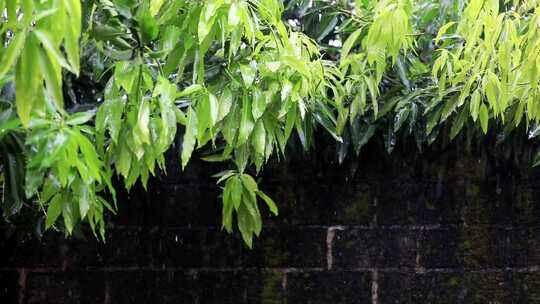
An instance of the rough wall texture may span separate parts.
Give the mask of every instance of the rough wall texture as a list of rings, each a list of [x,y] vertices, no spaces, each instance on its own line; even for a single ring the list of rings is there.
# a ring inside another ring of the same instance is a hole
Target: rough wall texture
[[[487,150],[467,151],[456,144],[420,155],[405,149],[389,156],[374,142],[362,152],[361,156],[340,166],[326,159],[325,153],[295,156],[264,171],[262,187],[280,204],[280,217],[274,218],[265,215],[263,232],[252,250],[246,249],[237,235],[228,235],[220,230],[220,204],[217,187],[209,176],[220,168],[194,162],[185,173],[176,172],[175,156],[171,154],[169,174],[151,183],[148,194],[137,190],[121,201],[119,215],[112,218],[106,245],[98,242],[91,237],[85,240],[75,238],[67,240],[57,233],[46,233],[41,241],[27,235],[15,234],[1,239],[0,280],[0,303],[278,303],[294,304],[363,303],[540,303],[540,192],[537,172],[504,151]]]

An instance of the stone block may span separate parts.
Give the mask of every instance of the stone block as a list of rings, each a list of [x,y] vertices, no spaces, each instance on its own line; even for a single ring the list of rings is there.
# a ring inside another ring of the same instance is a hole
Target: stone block
[[[379,272],[377,278],[377,303],[383,304],[398,303],[411,303],[412,289],[414,285],[413,277],[410,273],[406,273],[393,271],[385,271],[383,272]]]
[[[414,268],[416,264],[417,244],[416,244],[419,232],[397,228],[395,229],[350,229],[342,231],[337,231],[333,246],[333,261],[336,269],[349,269],[379,267],[405,267]]]
[[[369,272],[295,272],[287,273],[287,303],[304,304],[326,304],[330,303],[351,304],[358,304],[371,303],[371,282],[372,274]]]
[[[462,298],[462,303],[480,304],[491,303],[515,303],[512,298],[513,292],[513,286],[510,274],[503,272],[477,272],[473,273],[465,273],[463,289],[461,294]]]
[[[326,216],[326,223],[329,225],[368,225],[373,222],[375,213],[374,198],[375,189],[371,184],[364,182],[351,182],[337,185],[331,185],[329,191],[333,194],[327,203],[328,205],[328,212]]]
[[[460,249],[460,241],[457,229],[455,228],[447,228],[449,229],[424,230],[420,232],[419,253],[419,265],[424,268],[428,269],[433,268],[460,268],[463,264],[463,255]]]
[[[463,274],[456,272],[444,273],[446,272],[428,272],[430,273],[419,274],[415,274],[413,280],[413,286],[411,291],[412,295],[410,303],[443,304],[468,303],[463,301],[463,287],[464,281]]]
[[[2,303],[18,303],[20,285],[19,287],[19,273],[13,269],[8,271],[0,271],[0,297]]]
[[[417,225],[434,224],[456,224],[460,222],[460,218],[459,209],[464,199],[463,191],[461,186],[454,183],[443,183],[427,181],[404,181],[400,182],[396,181],[386,182],[381,181],[378,186],[379,187],[376,206],[377,221],[379,225],[400,225],[413,224]]]
[[[463,267],[467,269],[502,268],[508,267],[510,261],[509,240],[509,231],[501,228],[479,227],[460,227],[458,230],[458,249],[463,255]]]
[[[296,225],[323,225],[328,224],[328,216],[330,212],[330,202],[334,200],[335,195],[332,191],[331,187],[325,184],[313,183],[293,183],[291,184],[269,185],[261,184],[261,189],[276,202],[279,209],[279,217],[270,216],[266,206],[261,206],[261,211],[263,215],[263,222],[266,227],[278,227]]]
[[[31,272],[27,274],[25,290],[25,304],[80,304],[103,303],[105,300],[105,277],[103,272],[57,272],[53,273],[41,272]]]
[[[270,228],[263,229],[260,238],[254,239],[254,246],[252,250],[244,246],[243,255],[243,266],[254,267],[299,268],[323,268],[327,267],[326,255],[327,243],[326,245],[327,228],[315,228],[299,226],[290,226],[278,229]]]
[[[164,229],[160,234],[160,243],[155,249],[154,262],[159,267],[166,268],[171,267],[194,268],[230,268],[242,266],[242,248],[244,245],[240,237],[236,234],[230,235],[226,231],[214,228],[183,228],[181,229],[172,228]]]
[[[532,272],[528,273],[513,273],[512,276],[514,285],[513,286],[513,295],[514,303],[540,303],[540,273],[536,272]]]

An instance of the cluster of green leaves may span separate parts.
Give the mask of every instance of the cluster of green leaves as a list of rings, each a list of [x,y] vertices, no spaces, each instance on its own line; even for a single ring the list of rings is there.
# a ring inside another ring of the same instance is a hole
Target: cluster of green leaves
[[[4,197],[4,210],[9,215],[20,209],[25,199],[36,200],[39,208],[47,211],[46,228],[53,226],[61,214],[66,233],[71,233],[76,222],[83,219],[88,221],[94,232],[100,231],[101,237],[105,234],[103,212],[104,208],[113,210],[110,204],[100,196],[106,186],[113,191],[110,181],[111,176],[106,174],[103,162],[92,141],[96,133],[88,123],[93,117],[93,111],[70,114],[65,110],[63,88],[63,69],[78,76],[80,67],[79,40],[81,33],[82,8],[79,0],[67,0],[65,1],[1,1],[0,8],[7,17],[1,28],[3,45],[1,59],[0,78],[3,84],[15,83],[15,102],[18,119],[9,116],[10,107],[3,114],[7,119],[2,122],[2,129],[5,133],[10,130],[22,133],[18,138],[20,144],[24,139],[24,146],[19,146],[20,157],[14,165],[9,164],[9,157],[5,160],[7,167],[14,166],[25,168],[23,173],[19,173],[17,181],[13,180],[15,170],[10,169],[6,171],[11,183],[20,183],[17,191],[10,184],[10,198]],[[26,129],[23,133],[21,125]]]
[[[442,27],[434,42],[441,43],[438,56],[433,65],[433,77],[437,79],[441,97],[447,97],[440,107],[433,106],[433,111],[439,111],[440,121],[446,120],[450,113],[456,111],[462,113],[455,123],[462,125],[469,115],[473,121],[479,121],[482,131],[487,134],[490,117],[500,120],[506,127],[507,133],[519,125],[526,115],[526,121],[538,122],[540,117],[538,84],[540,64],[540,13],[538,1],[505,1],[503,8],[498,1],[475,0],[470,2],[457,22],[448,23]],[[444,92],[447,86],[460,88],[459,92]]]
[[[261,214],[257,202],[257,197],[261,198],[267,205],[272,214],[278,215],[278,210],[277,206],[270,197],[263,192],[259,190],[256,182],[250,175],[230,171],[222,173],[218,183],[226,179],[222,198],[223,204],[222,215],[223,227],[230,233],[232,232],[233,222],[233,211],[237,211],[237,217],[238,227],[245,243],[252,248],[253,239],[253,235],[259,236],[262,228]]]
[[[0,43],[0,138],[3,190],[2,208],[7,219],[25,206],[43,211],[46,228],[54,227],[70,233],[86,221],[102,239],[105,233],[105,210],[116,212],[114,179],[119,176],[128,190],[139,181],[145,188],[150,176],[165,171],[165,152],[172,147],[180,132],[180,166],[185,169],[195,150],[201,150],[204,161],[227,161],[231,168],[216,175],[222,185],[223,228],[231,233],[235,223],[248,247],[262,230],[261,201],[277,216],[277,206],[258,186],[254,177],[271,157],[284,158],[291,138],[297,138],[305,150],[313,147],[316,129],[323,129],[336,139],[338,160],[342,161],[351,150],[357,153],[375,134],[381,134],[390,153],[400,137],[414,136],[419,149],[443,136],[452,139],[466,129],[472,134],[502,129],[507,134],[523,123],[533,138],[540,133],[539,122],[540,4],[536,1],[471,0],[467,1],[401,0],[357,1],[303,0],[226,0],[204,1],[176,0],[56,0],[52,1],[0,0]]]

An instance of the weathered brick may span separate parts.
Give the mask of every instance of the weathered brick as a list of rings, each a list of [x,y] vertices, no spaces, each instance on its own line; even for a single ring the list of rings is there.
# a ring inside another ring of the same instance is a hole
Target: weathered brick
[[[463,301],[463,289],[464,281],[463,274],[456,273],[430,272],[423,274],[418,274],[414,275],[413,286],[411,291],[412,295],[410,303],[443,304],[468,303]]]
[[[400,229],[352,229],[341,231],[337,231],[333,246],[333,258],[334,266],[338,269],[348,269],[378,267],[414,267],[416,263],[416,241],[419,236],[419,232]]]
[[[463,303],[479,304],[490,303],[513,303],[512,297],[513,289],[511,278],[508,273],[500,272],[484,272],[480,273],[465,273],[465,281],[462,292],[463,299]]]
[[[6,259],[0,259],[0,265],[10,268],[18,267],[35,268],[58,268],[64,263],[68,249],[64,235],[53,231],[49,231],[45,233],[41,239],[37,239],[34,235],[15,235],[6,243],[6,247],[0,250]]]
[[[464,222],[469,225],[484,225],[488,224],[511,225],[514,218],[514,210],[513,206],[515,199],[510,184],[505,187],[500,182],[496,183],[482,182],[473,182],[467,181],[465,185],[465,202],[462,208],[462,217]]]
[[[510,261],[509,240],[509,231],[505,229],[484,227],[460,227],[458,230],[458,247],[463,255],[463,266],[468,269],[499,268],[504,268],[508,266]]]
[[[178,229],[172,228],[170,229],[164,229],[159,235],[159,244],[153,249],[155,250],[154,261],[157,266],[165,268],[170,267],[182,267],[193,268],[197,267],[208,268],[214,267],[219,268],[229,268],[241,266],[242,260],[242,252],[243,242],[236,234],[231,235],[219,229],[213,228],[200,228],[192,229],[186,228]]]
[[[377,278],[377,302],[381,304],[400,303],[411,303],[412,289],[414,283],[412,274],[392,271],[393,272],[379,272]]]
[[[350,304],[371,303],[371,280],[372,274],[369,272],[346,272],[299,272],[287,273],[287,303],[304,304],[326,304],[331,303]]]
[[[512,274],[513,282],[513,295],[514,303],[540,303],[540,273],[537,272],[533,273],[516,273]]]
[[[368,183],[362,182],[357,183],[351,182],[338,185],[331,185],[329,191],[333,194],[331,199],[327,202],[328,208],[328,212],[325,220],[328,225],[367,225],[373,222],[375,213],[374,202],[374,187]]]
[[[180,303],[203,303],[197,301],[201,295],[198,288],[197,276],[193,274],[189,273],[174,271],[138,271],[116,271],[107,273],[107,278],[105,284],[107,303],[123,304],[126,303],[163,303],[167,304]]]
[[[460,241],[457,228],[447,228],[449,229],[425,230],[421,231],[421,234],[419,246],[419,265],[424,268],[460,268],[463,264],[463,254],[460,248]]]
[[[510,265],[514,267],[532,267],[540,265],[540,226],[532,225],[529,227],[520,227],[512,229],[509,233],[510,236],[509,247],[510,256],[509,261]]]
[[[253,251],[244,247],[243,253],[245,266],[265,267],[292,268],[323,268],[327,266],[326,257],[326,243],[327,229],[323,228],[314,228],[297,226],[295,227],[283,227],[280,229],[264,229],[260,237],[254,241],[254,246]]]
[[[155,264],[154,258],[157,254],[159,247],[160,231],[156,228],[151,228],[141,227],[139,228],[122,228],[109,230],[107,242],[100,250],[102,259],[102,264],[109,267],[121,267],[150,266]]]
[[[461,223],[460,213],[460,209],[463,204],[464,198],[463,186],[456,182],[441,182],[443,181],[429,182],[425,181],[419,185],[417,191],[409,194],[410,196],[408,209],[409,215],[409,221],[417,225],[453,225]]]
[[[130,193],[126,201],[119,201],[119,217],[113,217],[113,222],[121,225],[136,226],[151,226],[174,227],[197,226],[219,226],[221,222],[221,201],[219,197],[220,191],[218,187],[212,184],[161,184],[150,186],[149,192],[133,190],[136,193]]]
[[[334,195],[329,185],[314,183],[294,183],[290,184],[270,185],[268,186],[262,185],[262,190],[270,196],[277,203],[279,210],[279,217],[270,216],[265,206],[261,208],[264,216],[263,221],[267,227],[275,226],[280,227],[284,225],[322,225],[328,223],[329,206],[329,202],[333,200]]]
[[[45,273],[33,273],[31,272],[27,274],[25,290],[25,303],[30,304],[68,304],[75,303],[79,304],[92,303],[103,303],[105,299],[105,278],[103,273],[97,272],[67,272]]]
[[[227,304],[246,303],[247,299],[247,290],[250,285],[246,280],[246,276],[244,272],[234,271],[227,271],[225,272],[203,272],[198,274],[197,277],[199,288],[197,299],[197,303],[206,304]]]
[[[513,194],[512,202],[513,202],[512,206],[513,208],[514,220],[513,225],[520,227],[526,227],[529,225],[534,225],[540,223],[540,204],[537,203],[540,201],[540,190],[533,188],[529,185],[523,185],[519,182],[517,182],[516,189]]]
[[[267,304],[280,304],[285,303],[285,299],[284,278],[285,274],[283,272],[258,270],[260,271],[249,271],[245,274],[247,283],[246,285],[247,291],[246,304],[252,304],[264,303]]]
[[[387,183],[381,181],[378,186],[379,187],[376,205],[377,222],[381,225],[397,225],[414,224],[418,225],[429,224],[456,224],[460,222],[459,208],[464,198],[462,187],[454,183],[412,181],[390,181]]]
[[[379,271],[377,281],[377,293],[378,303],[382,304],[399,303],[399,304],[406,303],[414,304],[419,303],[448,304],[463,303],[459,301],[463,279],[461,274],[456,273],[431,272],[419,274],[412,272]]]
[[[18,303],[19,291],[20,288],[19,283],[19,273],[14,270],[9,271],[0,271],[0,297],[2,303]]]
[[[412,187],[416,187],[416,185],[403,181],[394,181],[387,184],[382,184],[378,185],[377,193],[375,198],[377,223],[381,225],[405,225],[410,223],[409,215],[409,206],[412,204],[410,200],[411,198],[410,192]]]

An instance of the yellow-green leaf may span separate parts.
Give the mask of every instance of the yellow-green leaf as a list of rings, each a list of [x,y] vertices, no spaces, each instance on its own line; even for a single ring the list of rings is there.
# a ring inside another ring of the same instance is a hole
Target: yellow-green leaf
[[[190,106],[186,116],[186,121],[185,132],[183,138],[182,149],[181,154],[182,168],[184,169],[188,162],[194,149],[196,141],[197,135],[197,118],[196,114]]]
[[[22,31],[17,34],[9,44],[9,45],[5,51],[2,55],[0,59],[0,78],[2,78],[13,65],[21,53],[22,49],[25,44],[26,36],[26,31]]]
[[[488,122],[489,118],[488,114],[488,110],[485,104],[482,104],[480,107],[479,114],[479,118],[482,130],[484,134],[486,134],[488,130]]]

